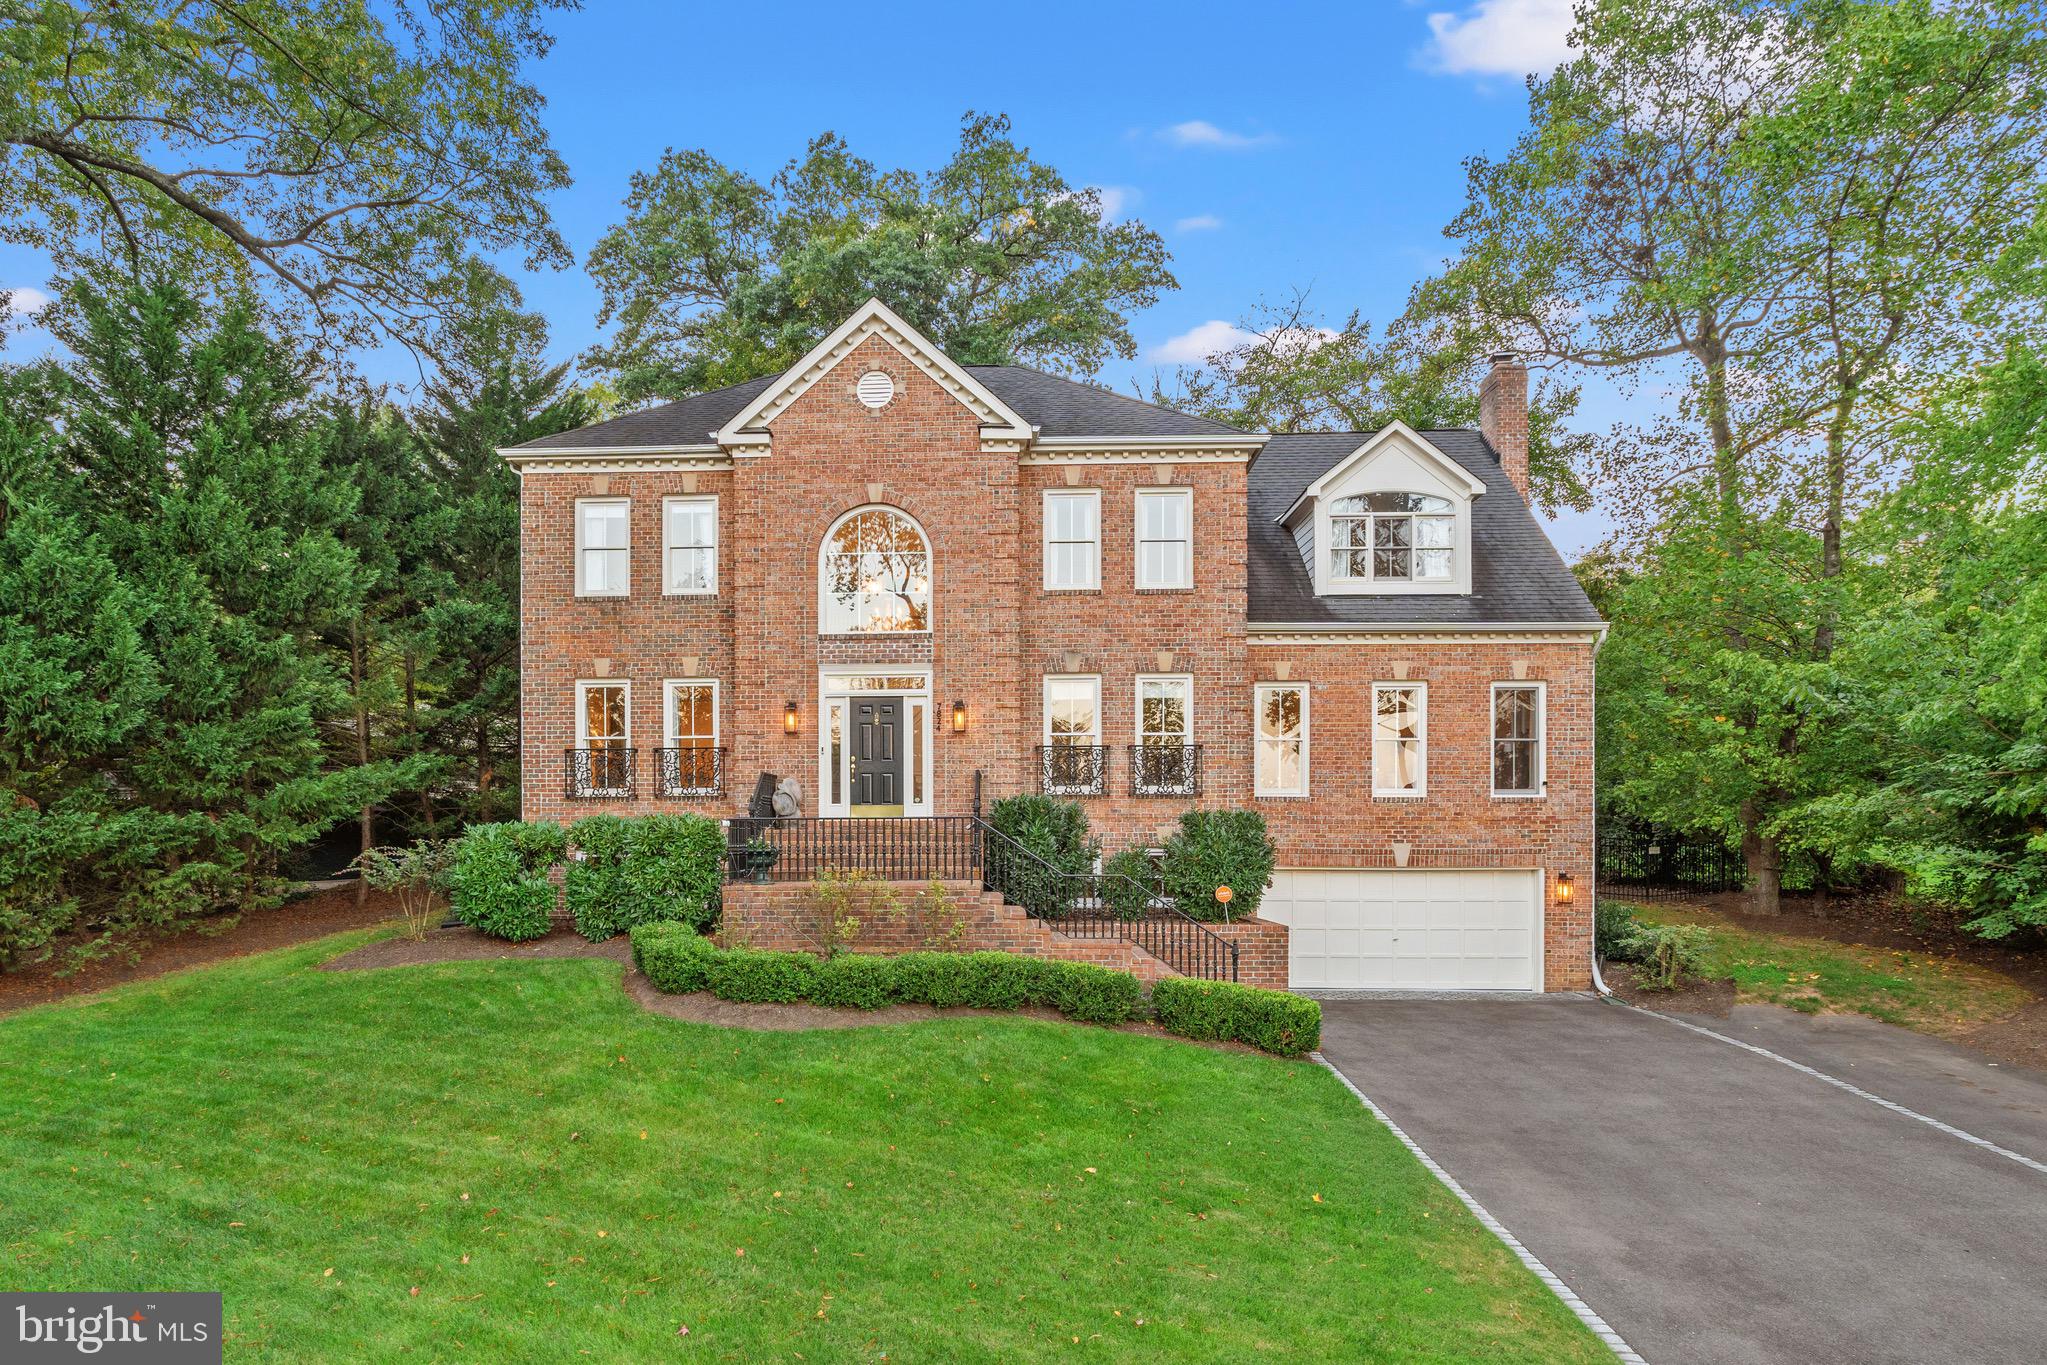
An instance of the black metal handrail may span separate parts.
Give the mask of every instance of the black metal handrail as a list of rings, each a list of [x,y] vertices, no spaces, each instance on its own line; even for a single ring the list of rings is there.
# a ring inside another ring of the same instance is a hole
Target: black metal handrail
[[[980,833],[984,886],[1003,895],[1006,902],[1020,906],[1030,917],[1044,920],[1066,937],[1118,939],[1132,942],[1183,976],[1215,980],[1239,981],[1239,946],[1186,914],[1168,898],[1122,874],[1064,870],[976,817]]]
[[[1106,793],[1109,748],[1099,746],[1075,745],[1047,745],[1038,747],[1039,790],[1042,794],[1068,796],[1098,796]]]
[[[604,746],[566,749],[565,754],[566,796],[571,799],[632,799],[636,793],[637,749]]]
[[[827,869],[860,869],[889,881],[979,881],[982,875],[980,831],[973,816],[913,816],[909,817],[793,818],[740,818],[730,821],[728,881],[808,882]]]
[[[1166,745],[1153,743],[1129,746],[1130,789],[1132,796],[1197,796],[1201,789],[1201,745]]]
[[[725,748],[663,748],[655,751],[658,792],[664,798],[721,795],[724,787]]]

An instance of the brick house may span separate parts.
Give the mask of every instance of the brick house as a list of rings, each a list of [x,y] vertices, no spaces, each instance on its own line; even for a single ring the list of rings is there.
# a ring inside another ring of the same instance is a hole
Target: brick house
[[[597,809],[743,816],[761,772],[798,780],[809,838],[860,828],[939,846],[983,798],[1039,790],[1079,801],[1108,849],[1150,845],[1189,807],[1255,808],[1267,817],[1280,857],[1258,921],[1225,932],[1262,965],[1244,976],[1302,988],[1584,989],[1591,939],[1593,660],[1604,626],[1526,506],[1527,372],[1501,356],[1483,385],[1481,429],[1275,435],[1242,431],[1023,367],[957,365],[879,302],[869,302],[789,371],[504,450],[521,477],[523,814],[566,821]],[[726,910],[757,914],[767,895]]]

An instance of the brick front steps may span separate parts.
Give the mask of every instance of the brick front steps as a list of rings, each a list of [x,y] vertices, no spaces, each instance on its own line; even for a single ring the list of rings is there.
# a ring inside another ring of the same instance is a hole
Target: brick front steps
[[[1122,939],[1076,937],[1061,933],[973,881],[941,882],[959,909],[964,933],[952,947],[965,951],[995,950],[1088,963],[1131,972],[1147,985],[1178,972],[1149,952]],[[724,887],[722,943],[768,949],[822,951],[827,936],[811,903],[812,885],[806,882],[729,883]],[[1240,981],[1245,984],[1284,990],[1288,984],[1288,929],[1279,923],[1253,918],[1230,924],[1209,924],[1206,928],[1238,945]],[[928,891],[929,882],[887,882],[903,912],[855,914],[864,921],[849,947],[858,952],[897,953],[927,948],[923,935],[929,931],[917,910],[919,896]]]

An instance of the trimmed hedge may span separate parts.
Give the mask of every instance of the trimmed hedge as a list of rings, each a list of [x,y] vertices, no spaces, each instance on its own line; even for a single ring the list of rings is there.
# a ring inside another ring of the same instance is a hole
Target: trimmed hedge
[[[706,989],[726,1000],[769,1003],[807,1002],[872,1010],[899,1003],[1006,1010],[1041,1004],[1082,1022],[1116,1025],[1137,1016],[1143,993],[1134,975],[1092,965],[1002,953],[913,953],[890,957],[847,953],[822,961],[806,953],[716,947],[685,924],[658,921],[635,926],[630,932],[634,963],[657,989],[674,994]]]
[[[1139,1016],[1144,1001],[1141,986],[1132,974],[1088,964],[996,952],[957,953],[917,952],[890,957],[847,953],[824,961],[805,953],[718,947],[682,922],[649,922],[631,928],[633,962],[657,989],[671,994],[707,990],[725,1000],[764,1003],[806,1003],[873,1010],[898,1003],[1000,1010],[1046,1005],[1079,1022],[1115,1025]],[[1150,1002],[1157,1022],[1168,1031],[1199,1041],[1236,1041],[1284,1056],[1299,1056],[1320,1046],[1321,1009],[1316,1002],[1280,991],[1190,978],[1168,978],[1155,984]]]
[[[568,838],[580,857],[569,860],[565,874],[565,900],[578,932],[592,942],[601,942],[621,931],[618,916],[625,899],[624,861],[634,822],[615,814],[604,813],[583,817],[568,827]]]
[[[1180,977],[1161,980],[1153,988],[1152,1005],[1157,1022],[1167,1030],[1192,1039],[1208,1041],[1237,1041],[1278,1055],[1297,1056],[1320,1048],[1321,1009],[1317,1002],[1285,992],[1231,983]]]
[[[622,933],[637,924],[673,920],[689,923],[701,932],[709,932],[717,924],[717,896],[722,884],[727,837],[718,822],[697,814],[649,814],[632,820],[622,872],[625,896],[613,930]]]
[[[457,917],[480,932],[515,943],[547,935],[558,892],[548,877],[565,853],[567,831],[553,822],[505,822],[471,827],[458,843],[449,877],[451,908]]]

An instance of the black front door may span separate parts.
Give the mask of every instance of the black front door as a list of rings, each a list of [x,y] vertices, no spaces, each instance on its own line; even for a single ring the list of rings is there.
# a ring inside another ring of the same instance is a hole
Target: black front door
[[[902,699],[895,697],[854,697],[851,702],[853,710],[853,742],[851,766],[852,803],[855,814],[902,814],[904,779],[904,761],[901,741]]]

